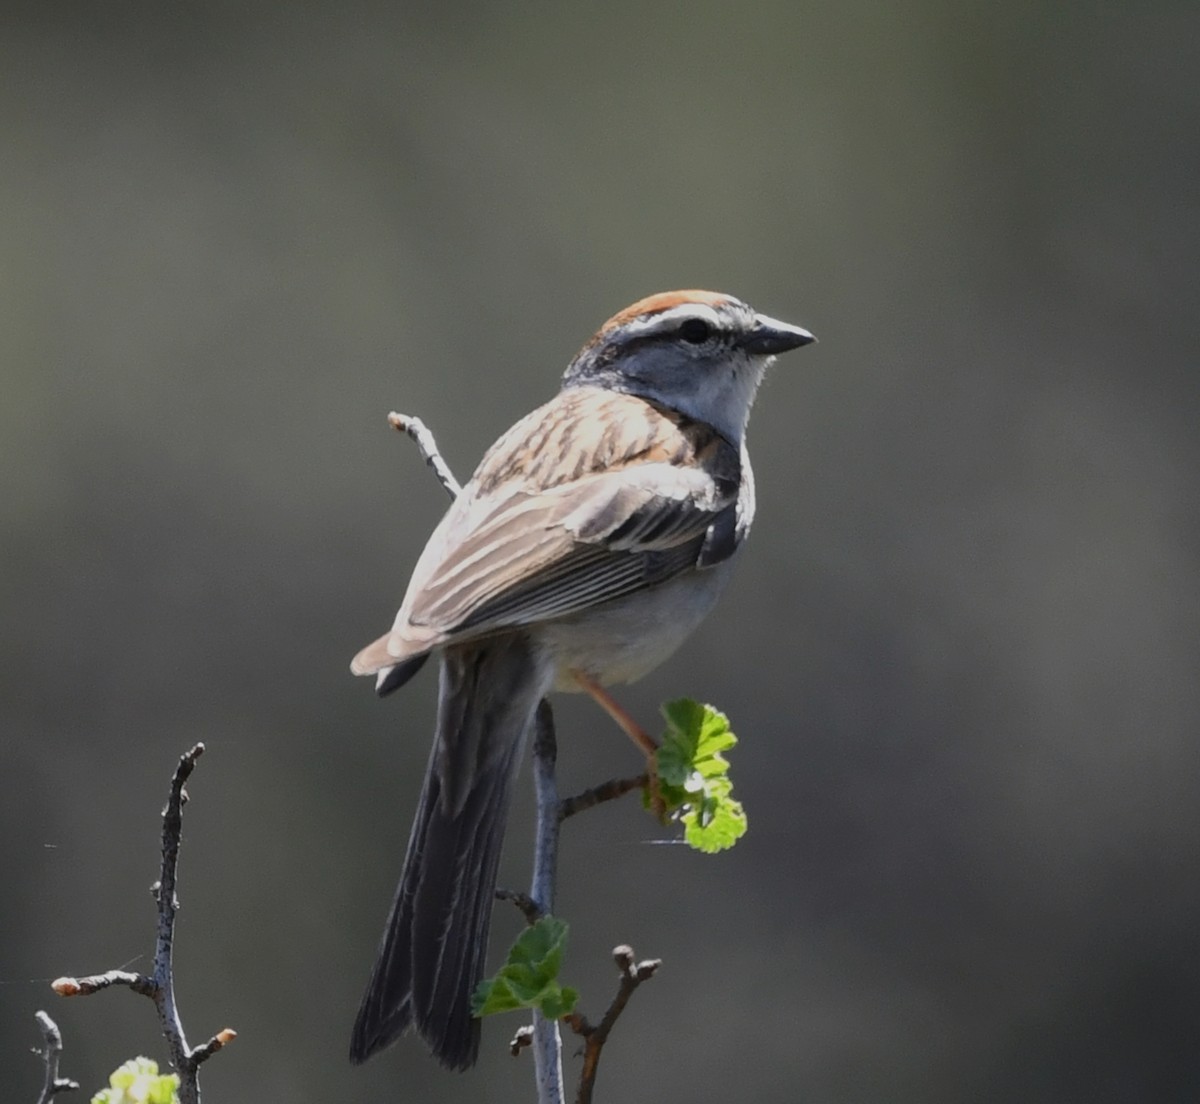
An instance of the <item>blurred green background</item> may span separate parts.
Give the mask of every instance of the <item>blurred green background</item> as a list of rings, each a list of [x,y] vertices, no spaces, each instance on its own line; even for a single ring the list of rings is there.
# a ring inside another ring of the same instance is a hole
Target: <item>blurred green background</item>
[[[210,746],[190,786],[177,963],[183,1015],[194,1042],[230,1024],[240,1039],[204,1069],[207,1101],[529,1101],[531,1066],[504,1047],[519,1019],[487,1025],[482,1063],[463,1077],[442,1072],[412,1039],[360,1070],[345,1063],[348,1034],[400,863],[432,729],[435,680],[429,673],[385,703],[346,670],[351,654],[388,625],[444,496],[384,415],[395,407],[424,416],[462,477],[496,434],[552,393],[570,355],[607,316],[643,294],[678,286],[716,287],[817,332],[822,343],[779,364],[752,422],[760,518],[733,588],[698,637],[622,700],[649,723],[660,700],[689,693],[725,708],[742,738],[733,771],[752,829],[735,852],[710,860],[664,845],[630,799],[566,827],[559,911],[573,923],[567,973],[595,1016],[615,989],[608,949],[623,940],[666,963],[614,1034],[598,1084],[604,1101],[1183,1101],[1200,1097],[1200,838],[1197,281],[1200,234],[1200,10],[1192,3],[397,4],[61,4],[5,8],[0,43],[0,541],[4,663],[0,667],[0,1081],[5,1099],[33,1100],[40,1080],[33,1011],[47,1006],[66,1033],[64,1071],[94,1090],[125,1057],[163,1054],[149,1003],[121,992],[66,1004],[46,990],[51,977],[149,961],[159,811],[176,756],[198,738]],[[571,699],[558,707],[564,790],[637,769],[628,743],[595,708]],[[506,855],[506,882],[523,884],[529,863],[528,773]],[[497,939],[519,927],[502,909]]]

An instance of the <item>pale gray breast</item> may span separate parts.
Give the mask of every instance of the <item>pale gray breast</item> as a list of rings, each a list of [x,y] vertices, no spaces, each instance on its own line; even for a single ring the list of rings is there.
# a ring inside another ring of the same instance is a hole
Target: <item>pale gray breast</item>
[[[558,668],[555,689],[574,692],[581,688],[567,673],[576,668],[604,685],[634,682],[666,660],[688,638],[713,607],[732,573],[734,558],[730,558],[711,568],[691,570],[665,583],[564,619],[540,624],[533,630],[536,641],[550,652]]]
[[[730,545],[725,555],[708,566],[698,566],[664,583],[573,616],[536,627],[536,639],[553,654],[558,670],[555,687],[559,691],[578,691],[580,687],[567,672],[577,668],[605,686],[636,681],[670,657],[695,630],[712,609],[731,576],[736,555],[749,533],[756,510],[753,472],[744,442],[740,451],[740,478]]]

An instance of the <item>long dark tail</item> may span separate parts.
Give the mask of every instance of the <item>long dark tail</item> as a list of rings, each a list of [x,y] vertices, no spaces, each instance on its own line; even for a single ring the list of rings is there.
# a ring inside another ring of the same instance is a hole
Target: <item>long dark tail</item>
[[[470,997],[483,972],[498,867],[513,782],[538,701],[548,689],[552,674],[523,637],[513,635],[446,650],[442,658],[437,731],[411,833],[401,878],[353,1032],[350,1053],[351,1061],[361,1063],[413,1027],[445,1066],[464,1070],[476,1061],[479,1045],[479,1021],[470,1016]]]

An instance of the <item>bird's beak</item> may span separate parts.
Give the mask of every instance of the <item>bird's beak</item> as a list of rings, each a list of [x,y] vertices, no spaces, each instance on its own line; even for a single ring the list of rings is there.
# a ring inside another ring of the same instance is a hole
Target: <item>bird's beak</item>
[[[760,314],[755,316],[755,327],[741,339],[741,346],[753,355],[773,355],[801,347],[817,340],[808,330]]]

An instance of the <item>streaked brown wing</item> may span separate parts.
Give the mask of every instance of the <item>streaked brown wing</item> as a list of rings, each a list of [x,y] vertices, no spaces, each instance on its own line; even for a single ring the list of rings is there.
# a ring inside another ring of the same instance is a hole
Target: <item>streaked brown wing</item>
[[[406,610],[409,623],[446,634],[530,623],[573,613],[661,582],[696,565],[709,528],[733,506],[703,473],[689,472],[685,479],[677,469],[657,464],[640,471],[597,476],[538,495],[513,495],[453,546],[415,592]]]
[[[565,391],[512,427],[486,454],[470,483],[433,534],[416,567],[386,651],[394,657],[409,656],[445,640],[567,615],[623,596],[715,559],[706,555],[733,527],[741,472],[738,452],[709,427],[635,397],[591,387]]]

